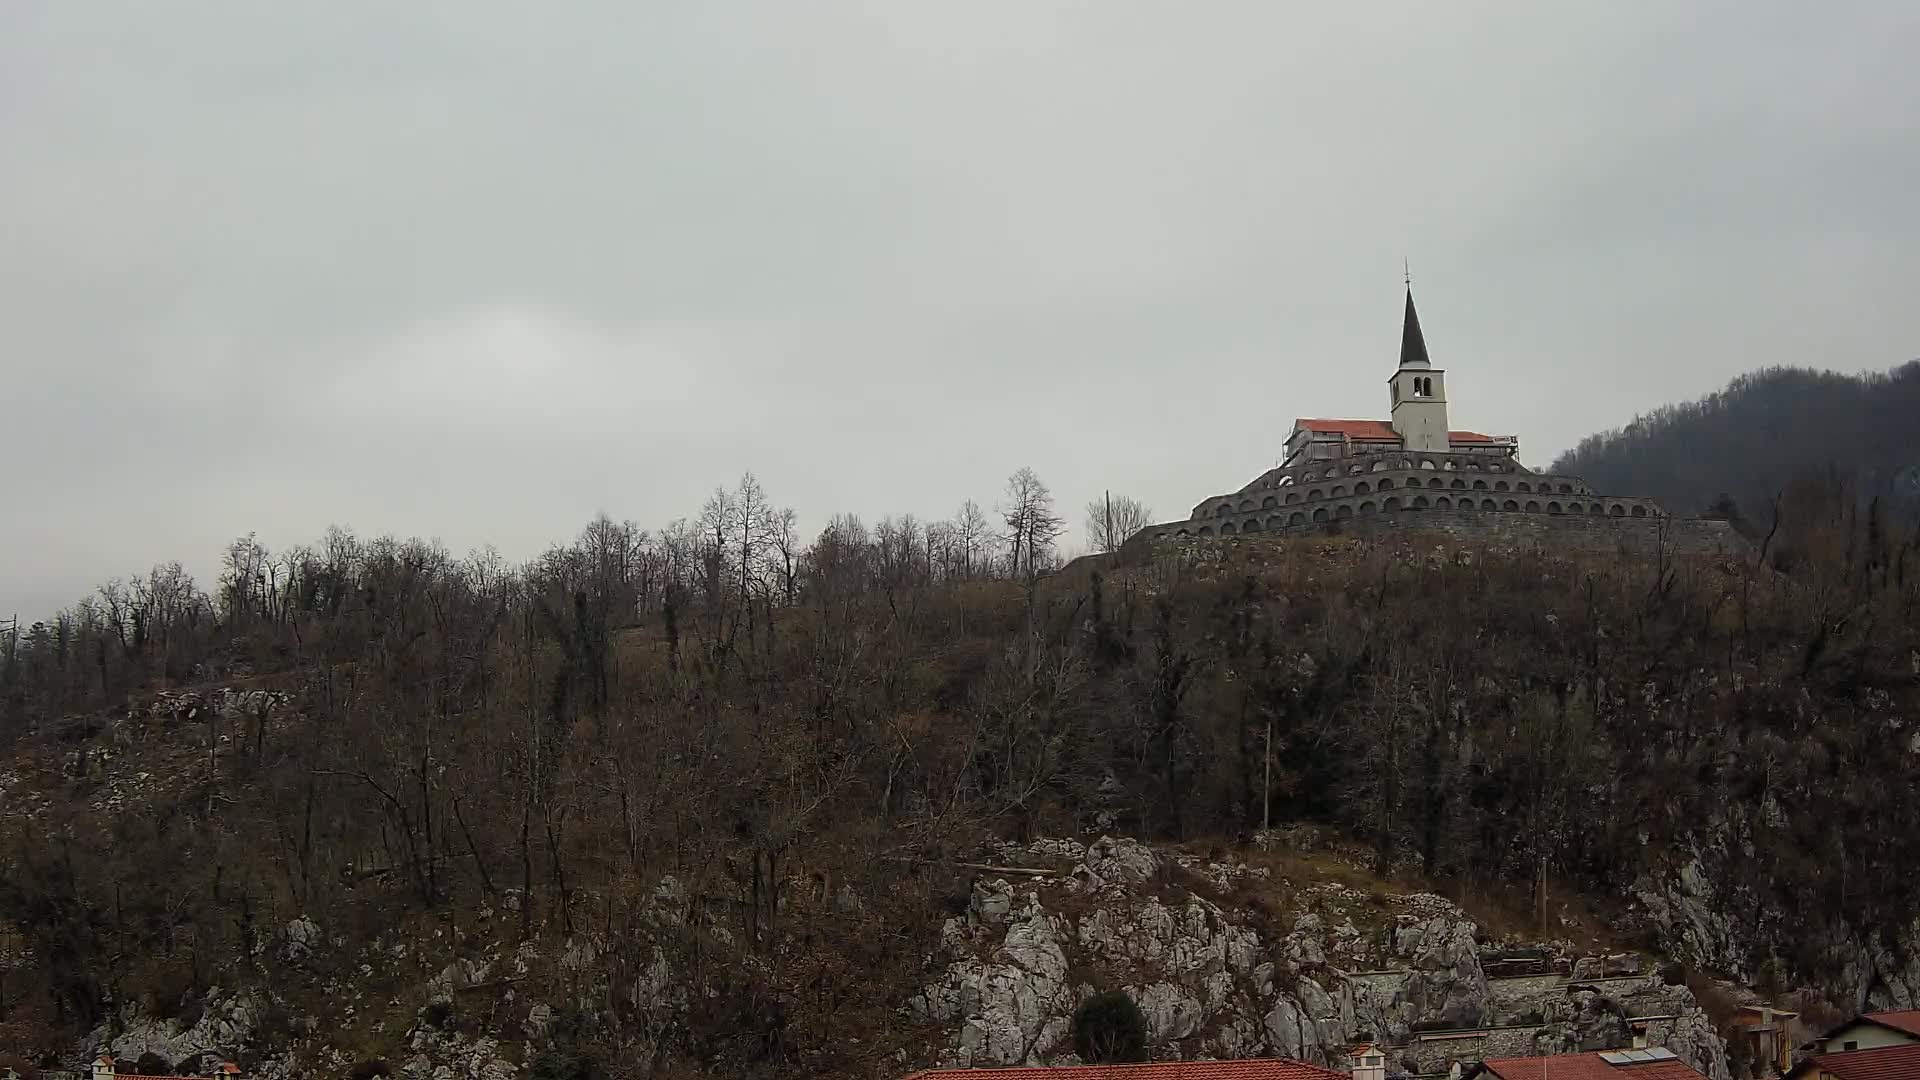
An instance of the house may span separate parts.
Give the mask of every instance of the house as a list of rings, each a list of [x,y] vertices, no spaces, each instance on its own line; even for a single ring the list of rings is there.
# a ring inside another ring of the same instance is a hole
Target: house
[[[114,1057],[102,1055],[91,1064],[91,1080],[197,1080],[192,1077],[157,1077],[118,1071]],[[233,1062],[223,1062],[214,1068],[208,1075],[209,1080],[231,1080],[239,1075],[240,1069]]]
[[[1792,1050],[1799,1040],[1795,1037],[1794,1024],[1799,1017],[1797,1012],[1779,1009],[1765,1003],[1756,1002],[1738,1005],[1732,1018],[1729,1039],[1730,1047],[1738,1049],[1738,1056],[1766,1071],[1759,1075],[1773,1076],[1786,1073],[1792,1066]]]
[[[1371,1066],[1356,1064],[1351,1074],[1288,1059],[1255,1059],[1045,1067],[969,1068],[927,1070],[911,1074],[903,1080],[1355,1080],[1384,1080],[1384,1057],[1374,1050],[1381,1072],[1368,1074],[1359,1070]]]
[[[1816,1053],[1837,1053],[1868,1050],[1880,1047],[1920,1043],[1920,1008],[1867,1013],[1827,1033],[1813,1042]]]
[[[1819,1054],[1804,1061],[1787,1074],[1788,1080],[1912,1080],[1920,1076],[1920,1041],[1868,1049]]]
[[[1669,1050],[1661,1048],[1595,1052],[1539,1057],[1522,1057],[1487,1059],[1463,1071],[1462,1080],[1629,1080],[1707,1080],[1702,1075],[1681,1061]]]

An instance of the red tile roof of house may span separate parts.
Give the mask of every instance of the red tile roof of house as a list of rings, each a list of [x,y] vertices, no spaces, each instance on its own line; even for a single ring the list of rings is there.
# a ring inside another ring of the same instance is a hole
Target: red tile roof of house
[[[1701,1074],[1676,1059],[1615,1065],[1604,1060],[1600,1052],[1556,1056],[1488,1059],[1483,1062],[1484,1074],[1506,1080],[1707,1080]]]
[[[1069,1080],[1349,1080],[1349,1074],[1288,1059],[1246,1059],[1218,1061],[1194,1061],[1109,1065],[930,1070],[912,1074],[904,1080]]]
[[[1454,430],[1449,432],[1449,442],[1454,444],[1467,443],[1493,443],[1497,441],[1495,437],[1477,432]]]
[[[1839,1080],[1912,1080],[1920,1075],[1920,1043],[1813,1056],[1794,1075],[1802,1075],[1806,1065],[1810,1064]]]
[[[1920,1009],[1908,1009],[1906,1010],[1890,1010],[1864,1014],[1861,1019],[1876,1023],[1882,1026],[1897,1030],[1920,1037]]]

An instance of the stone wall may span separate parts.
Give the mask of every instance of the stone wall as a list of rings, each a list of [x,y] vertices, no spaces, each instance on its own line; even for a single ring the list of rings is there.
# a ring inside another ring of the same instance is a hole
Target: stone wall
[[[1585,554],[1650,553],[1663,549],[1678,554],[1738,554],[1748,550],[1746,543],[1725,520],[1660,516],[1628,516],[1444,509],[1401,509],[1391,512],[1227,536],[1226,540],[1310,536],[1352,536],[1384,538],[1425,533],[1444,537],[1457,543],[1488,544]],[[1156,542],[1178,543],[1193,539],[1182,526],[1156,526],[1140,531],[1127,545],[1129,549],[1144,548]],[[1196,539],[1212,539],[1210,532]]]
[[[1684,554],[1733,554],[1745,551],[1746,543],[1725,520],[1669,517],[1654,518],[1496,513],[1480,511],[1428,510],[1379,515],[1337,523],[1332,527],[1349,535],[1384,536],[1418,533],[1440,534],[1461,543],[1490,543],[1584,553],[1650,553],[1663,549]]]

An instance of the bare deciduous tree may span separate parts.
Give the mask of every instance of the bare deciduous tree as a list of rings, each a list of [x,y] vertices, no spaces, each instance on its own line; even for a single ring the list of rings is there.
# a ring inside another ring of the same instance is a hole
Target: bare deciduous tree
[[[1111,552],[1116,550],[1128,539],[1151,522],[1151,510],[1134,498],[1124,495],[1108,494],[1086,505],[1086,526],[1090,549],[1096,552]]]
[[[1009,477],[1001,512],[1007,531],[1002,538],[1009,544],[1009,571],[1012,576],[1032,578],[1049,564],[1057,538],[1064,529],[1064,521],[1054,510],[1053,496],[1046,485],[1030,467],[1023,466]]]

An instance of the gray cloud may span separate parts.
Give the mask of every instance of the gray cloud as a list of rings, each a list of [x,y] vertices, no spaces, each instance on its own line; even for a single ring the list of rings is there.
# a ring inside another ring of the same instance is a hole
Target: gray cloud
[[[1031,463],[1071,508],[1111,485],[1170,515],[1271,465],[1294,415],[1379,415],[1399,330],[1399,259],[1412,256],[1424,321],[1461,425],[1522,436],[1525,458],[1542,463],[1581,436],[1767,363],[1881,369],[1920,353],[1920,224],[1914,5],[1346,5],[1061,3],[532,6],[469,2],[407,5],[42,5],[11,11],[0,59],[0,397],[11,447],[0,536],[0,608],[45,614],[110,576],[176,557],[206,574],[225,538],[254,529],[272,546],[312,540],[331,521],[528,555],[600,510],[653,523],[694,511],[706,491],[749,468],[815,526],[833,511],[941,515]]]

